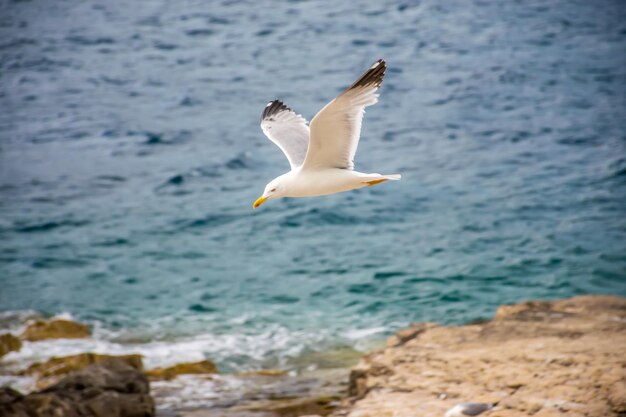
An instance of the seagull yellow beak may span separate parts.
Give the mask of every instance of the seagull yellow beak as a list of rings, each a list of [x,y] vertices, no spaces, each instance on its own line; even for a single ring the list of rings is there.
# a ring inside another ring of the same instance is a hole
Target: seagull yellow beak
[[[255,209],[257,208],[265,202],[269,198],[261,196],[254,202],[253,207]]]

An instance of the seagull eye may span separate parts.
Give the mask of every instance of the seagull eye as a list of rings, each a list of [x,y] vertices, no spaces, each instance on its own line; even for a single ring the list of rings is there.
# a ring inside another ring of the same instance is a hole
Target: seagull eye
[[[276,188],[274,188],[269,191],[274,192],[276,191]]]

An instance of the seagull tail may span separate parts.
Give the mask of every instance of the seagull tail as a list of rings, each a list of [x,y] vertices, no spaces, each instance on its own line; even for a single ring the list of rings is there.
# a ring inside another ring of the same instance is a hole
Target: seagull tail
[[[367,180],[366,178],[363,182],[368,185],[366,186],[371,186],[382,183],[389,180],[400,180],[402,175],[398,174],[382,175],[377,173],[375,174],[366,174]]]
[[[399,174],[392,174],[388,175],[384,175],[384,178],[388,180],[399,180],[401,179],[401,175]]]

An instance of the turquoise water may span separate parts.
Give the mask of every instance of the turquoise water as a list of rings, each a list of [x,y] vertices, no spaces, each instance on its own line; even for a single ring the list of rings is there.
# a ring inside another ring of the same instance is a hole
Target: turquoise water
[[[34,310],[46,315],[66,314],[95,325],[95,341],[58,346],[58,350],[142,351],[153,364],[210,355],[224,370],[286,365],[303,352],[348,345],[360,348],[413,321],[460,323],[491,316],[499,304],[538,298],[557,298],[589,293],[626,294],[626,7],[619,1],[445,2],[268,2],[226,1],[209,6],[203,1],[85,2],[1,0],[0,15],[0,311]],[[257,123],[266,102],[277,97],[309,118],[380,56],[390,65],[377,106],[368,109],[356,163],[360,171],[403,173],[403,181],[323,198],[271,201],[254,212],[250,206],[268,181],[289,169],[283,155],[264,137]]]

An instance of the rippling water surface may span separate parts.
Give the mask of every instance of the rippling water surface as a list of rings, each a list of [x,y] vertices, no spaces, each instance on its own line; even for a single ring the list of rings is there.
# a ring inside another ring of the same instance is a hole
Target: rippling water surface
[[[555,298],[587,293],[626,294],[626,7],[620,1],[407,1],[377,2],[140,1],[72,2],[54,0],[0,1],[0,311],[33,310],[49,315],[64,313],[95,325],[96,339],[79,342],[50,342],[50,352],[78,350],[141,351],[151,365],[210,356],[225,370],[273,366],[296,366],[293,361],[307,351],[344,346],[361,347],[414,320],[459,323],[490,316],[498,304],[533,298]],[[389,66],[379,104],[368,109],[356,163],[360,171],[402,172],[403,181],[323,198],[271,201],[255,212],[250,206],[269,180],[289,169],[283,155],[263,136],[257,121],[267,101],[278,97],[309,119],[378,57],[385,57]]]

